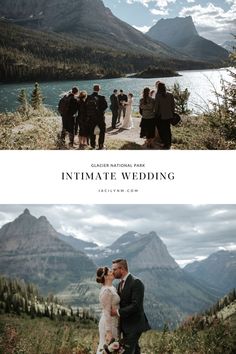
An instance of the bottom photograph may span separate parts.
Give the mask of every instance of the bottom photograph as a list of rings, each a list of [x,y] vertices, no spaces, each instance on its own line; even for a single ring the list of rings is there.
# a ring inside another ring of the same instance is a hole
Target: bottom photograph
[[[236,205],[150,205],[96,205],[21,205],[0,205],[0,353],[51,354],[99,354],[113,353],[136,354],[206,354],[234,354],[236,350]]]

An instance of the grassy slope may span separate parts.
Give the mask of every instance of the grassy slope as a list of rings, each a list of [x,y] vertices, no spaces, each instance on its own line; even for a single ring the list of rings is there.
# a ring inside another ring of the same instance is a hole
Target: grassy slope
[[[19,317],[12,315],[0,315],[0,354],[20,353],[29,354],[51,354],[55,353],[60,354],[94,354],[98,343],[98,331],[96,326],[90,322],[81,324],[80,322],[56,321],[52,321],[49,319],[41,318],[31,319],[25,316]],[[235,353],[236,345],[236,332],[226,323],[217,322],[204,330],[197,330],[194,326],[188,325],[180,329],[173,332],[163,331],[164,332],[150,331],[143,334],[141,338],[142,354],[207,354],[231,354]]]
[[[24,118],[17,113],[0,114],[0,150],[11,149],[15,150],[22,149],[44,150],[65,149],[69,146],[60,146],[58,139],[61,127],[61,119],[53,112],[43,110],[40,112],[34,112],[30,114],[29,118]],[[189,116],[184,118],[181,126],[172,127],[173,142],[172,149],[185,150],[202,150],[221,149],[223,150],[236,148],[236,143],[232,141],[226,140],[219,130],[211,128],[207,117],[202,116],[196,117]],[[109,150],[140,150],[144,147],[138,143],[117,139],[110,139],[106,134],[106,145]],[[135,137],[139,135],[139,131],[134,133]],[[157,143],[157,149],[160,148]]]

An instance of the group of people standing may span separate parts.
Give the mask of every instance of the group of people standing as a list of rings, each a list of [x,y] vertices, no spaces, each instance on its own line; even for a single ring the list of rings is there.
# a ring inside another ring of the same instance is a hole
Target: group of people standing
[[[69,93],[63,96],[59,102],[58,109],[62,117],[62,127],[61,140],[65,142],[66,131],[69,133],[70,147],[73,147],[75,134],[79,136],[79,147],[83,148],[89,144],[93,150],[96,146],[96,137],[98,134],[98,149],[105,149],[104,145],[106,129],[105,114],[108,104],[105,97],[99,94],[101,87],[97,83],[93,88],[93,93],[89,96],[86,91],[79,92],[78,87],[73,87]],[[140,138],[146,138],[146,146],[150,149],[154,147],[154,140],[158,134],[162,144],[163,149],[170,149],[171,145],[171,129],[170,120],[174,117],[175,103],[173,95],[167,91],[164,83],[158,81],[156,84],[156,91],[152,90],[148,87],[144,88],[142,96],[139,103],[139,113],[141,114],[140,133]],[[112,113],[111,128],[130,129],[133,127],[132,113],[133,105],[133,93],[126,95],[121,89],[119,93],[116,88],[110,98],[110,108]]]
[[[95,128],[98,132],[99,137],[98,142],[98,149],[104,149],[104,144],[106,127],[105,120],[105,110],[107,109],[108,105],[105,97],[99,94],[100,89],[100,85],[94,85],[92,94],[88,95],[86,91],[79,92],[78,87],[73,87],[71,91],[60,99],[58,109],[62,117],[62,126],[61,139],[64,144],[67,131],[69,133],[70,147],[73,147],[75,135],[79,134],[79,147],[82,148],[89,144],[92,148],[96,148],[96,133]]]
[[[163,149],[170,149],[171,145],[172,136],[171,135],[171,119],[173,118],[175,110],[175,102],[172,93],[167,92],[165,84],[159,81],[156,83],[157,91],[154,99],[153,94],[149,87],[144,88],[143,92],[143,96],[140,100],[139,109],[142,119],[140,125],[141,128],[140,137],[145,137],[148,148],[154,148],[154,140],[157,132],[161,141],[161,145]]]

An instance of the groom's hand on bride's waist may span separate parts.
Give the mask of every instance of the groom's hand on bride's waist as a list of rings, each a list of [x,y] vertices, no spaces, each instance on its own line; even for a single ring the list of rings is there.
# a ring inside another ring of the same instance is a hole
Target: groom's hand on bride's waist
[[[111,316],[115,317],[113,316],[119,316],[119,313],[117,309],[115,308],[111,308]]]

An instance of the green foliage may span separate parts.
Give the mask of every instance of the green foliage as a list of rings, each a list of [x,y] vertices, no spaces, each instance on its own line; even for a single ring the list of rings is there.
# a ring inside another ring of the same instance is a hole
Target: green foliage
[[[95,354],[98,343],[97,325],[91,321],[86,324],[82,321],[71,322],[66,319],[53,321],[48,318],[39,318],[35,317],[34,319],[24,316],[18,317],[14,315],[0,315],[0,353],[3,354],[17,353],[32,354],[39,354],[46,353],[51,354],[55,353],[60,354]]]
[[[63,310],[60,315],[54,315],[53,321],[50,316],[51,307],[49,306],[49,315],[46,317],[39,317],[33,305],[30,317],[23,313],[19,316],[12,314],[0,314],[0,353],[4,354],[13,353],[38,354],[45,353],[51,354],[55,353],[64,354],[95,354],[98,343],[98,327],[97,323],[88,318],[88,311],[85,309],[75,312],[69,309],[70,316],[67,316]],[[186,319],[178,329],[171,332],[166,324],[161,332],[152,330],[142,334],[140,343],[142,349],[142,353],[149,354],[228,354],[234,354],[236,350],[236,333],[235,328],[229,318],[222,320],[220,313],[206,315],[206,313],[200,315],[192,316]],[[37,293],[37,289],[33,286],[14,280],[9,281],[2,277],[0,279],[0,293],[9,292],[12,288],[20,294],[29,292],[29,296],[33,296]],[[220,308],[226,302],[227,306],[234,304],[234,311],[231,316],[236,316],[235,289],[227,295],[227,301],[222,298]],[[213,309],[209,309],[210,314]],[[83,313],[83,319],[80,317]]]
[[[18,98],[20,105],[18,109],[15,113],[0,113],[0,149],[16,150],[29,149],[57,149],[57,134],[60,128],[60,123],[59,118],[55,117],[55,113],[48,109],[43,104],[43,100],[41,91],[38,84],[36,84],[32,94],[32,104],[34,108],[28,103],[26,92],[22,89]]]
[[[43,103],[44,98],[43,98],[39,84],[36,81],[31,97],[31,104],[34,110],[40,110],[41,107],[42,109]]]
[[[131,76],[131,77],[146,78],[152,78],[163,77],[167,77],[180,76],[178,73],[173,70],[168,68],[162,67],[149,66],[148,68],[141,72]]]
[[[179,83],[175,83],[171,91],[174,97],[176,106],[176,112],[180,113],[181,114],[186,114],[190,113],[190,111],[187,106],[190,94],[190,93],[186,87],[184,90],[181,90],[180,85]]]
[[[0,20],[0,29],[1,33],[0,44],[0,63],[1,81],[4,82],[54,80],[66,80],[91,79],[119,77],[127,73],[142,71],[150,65],[163,68],[168,68],[176,70],[204,68],[209,67],[209,64],[200,62],[184,61],[172,59],[163,59],[157,55],[141,53],[136,51],[127,49],[126,51],[114,49],[112,45],[100,45],[94,40],[86,41],[51,32],[40,32],[11,24]]]
[[[24,116],[24,114],[27,118],[29,117],[30,107],[28,100],[27,93],[25,89],[22,89],[17,99],[19,103],[18,112]]]
[[[212,129],[219,131],[222,136],[226,139],[236,141],[236,48],[234,48],[234,52],[230,54],[231,64],[233,68],[228,70],[232,78],[232,82],[228,82],[225,80],[221,80],[222,86],[222,92],[218,93],[215,89],[215,94],[217,98],[217,103],[213,103],[213,111],[207,116]]]
[[[33,109],[30,104],[26,104],[26,95],[23,89],[18,98],[20,106],[16,113],[0,113],[0,149],[12,149],[16,150],[27,149],[37,150],[40,149],[45,150],[66,148],[60,145],[58,137],[61,127],[61,120],[56,115],[56,113],[49,110],[42,103],[42,95],[37,84],[34,90],[35,101],[40,103],[39,109]],[[188,150],[201,149],[217,150],[236,149],[236,141],[234,131],[226,123],[235,121],[234,115],[228,121],[219,117],[219,110],[215,109],[213,112],[203,115],[196,116],[182,115],[182,123],[172,129],[173,137],[173,142],[172,149]],[[106,145],[108,149],[115,150],[140,150],[144,148],[136,142],[127,141],[118,139],[109,139],[108,134],[106,137]],[[185,105],[179,110],[187,110],[187,101]]]
[[[23,280],[7,278],[3,276],[0,276],[0,313],[16,314],[20,316],[25,315],[29,315],[31,319],[35,319],[37,317],[45,317],[54,320],[61,320],[61,319],[73,322],[81,322],[87,321],[87,323],[94,322],[98,322],[94,311],[87,308],[81,308],[74,312],[71,307],[66,307],[61,303],[51,294],[46,298],[42,297],[39,293],[38,289],[35,285],[30,283],[26,284]]]

